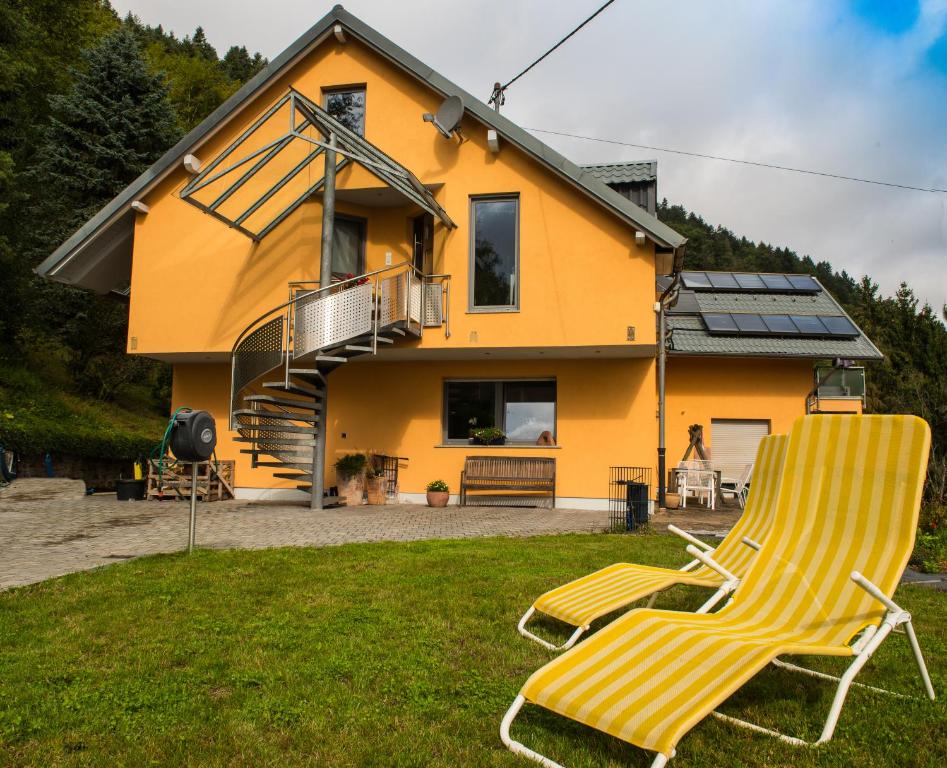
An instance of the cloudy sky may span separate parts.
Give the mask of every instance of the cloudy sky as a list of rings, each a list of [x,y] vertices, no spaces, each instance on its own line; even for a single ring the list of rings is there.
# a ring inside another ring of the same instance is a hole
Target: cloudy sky
[[[504,113],[522,126],[777,164],[930,188],[947,189],[947,0],[799,0],[763,3],[758,0],[618,0],[574,38],[509,89]],[[907,191],[601,143],[536,134],[578,163],[658,158],[660,195],[750,239],[788,246],[857,276],[868,273],[890,294],[903,279],[937,309],[947,302],[947,194]],[[495,80],[505,82],[600,5],[603,0],[476,0],[347,0],[346,8],[469,92],[487,99]],[[221,54],[234,43],[273,58],[332,6],[311,0],[268,0],[264,3],[235,3],[231,0],[111,0],[116,8],[184,36],[200,25]]]

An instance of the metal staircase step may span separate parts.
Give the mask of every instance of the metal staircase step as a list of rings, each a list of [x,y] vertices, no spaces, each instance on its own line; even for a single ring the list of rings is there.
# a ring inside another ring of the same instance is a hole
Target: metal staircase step
[[[318,354],[315,358],[315,363],[343,363],[347,362],[349,358],[337,356]]]
[[[247,443],[264,443],[268,445],[274,445],[278,444],[291,446],[310,447],[315,447],[317,441],[307,438],[280,438],[280,439],[260,437],[238,437],[233,438],[234,442]]]
[[[323,379],[323,374],[315,368],[309,369],[291,368],[288,372],[292,375],[308,378],[313,378],[321,380]]]
[[[279,398],[268,395],[250,395],[244,397],[244,401],[265,403],[280,406],[300,408],[316,411],[321,410],[322,406],[321,403],[315,403],[298,400],[283,398]]]
[[[401,336],[405,336],[405,330],[397,326],[393,325],[385,329],[386,332],[392,332],[396,334]]]
[[[273,472],[273,477],[281,479],[296,480],[311,480],[312,477],[311,472],[297,472],[293,473],[287,472]],[[301,485],[296,487],[301,489]],[[309,485],[304,487],[308,489]]]
[[[294,425],[241,424],[236,430],[246,438],[251,436],[244,434],[244,430],[248,431],[268,433],[298,433],[313,436],[317,434],[318,430],[315,426],[306,427]],[[275,441],[274,437],[271,441]]]
[[[275,461],[271,462],[267,461],[258,461],[256,466],[265,467],[277,467],[283,469],[298,469],[304,471],[311,471],[312,466],[311,463],[305,463],[283,462]]]
[[[371,353],[375,350],[370,346],[364,346],[353,344],[347,344],[343,346],[330,349],[325,352],[325,355],[330,356],[334,356],[346,353],[354,353],[348,357],[350,357],[356,354]]]
[[[288,421],[299,421],[311,423],[318,423],[320,419],[318,416],[314,415],[287,413],[283,411],[240,409],[233,412],[233,416],[242,416],[274,419]]]
[[[292,382],[288,385],[282,380],[277,382],[262,382],[263,387],[289,393],[298,394],[322,399],[323,395],[322,391],[303,386]]]

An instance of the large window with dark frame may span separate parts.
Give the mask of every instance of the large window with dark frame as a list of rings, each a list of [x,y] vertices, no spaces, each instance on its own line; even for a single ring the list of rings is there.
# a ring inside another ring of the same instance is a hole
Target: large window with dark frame
[[[517,309],[519,303],[518,200],[516,196],[475,197],[471,201],[471,232],[469,282],[469,307],[471,311],[507,311]]]
[[[555,441],[556,431],[556,381],[552,379],[519,379],[515,380],[451,380],[444,383],[444,409],[443,442],[448,443],[467,443],[472,430],[487,427],[499,427],[507,435],[507,442],[534,445],[543,432],[550,431]]]
[[[328,89],[324,90],[324,108],[329,114],[348,128],[359,135],[364,137],[365,129],[365,88],[358,86]]]

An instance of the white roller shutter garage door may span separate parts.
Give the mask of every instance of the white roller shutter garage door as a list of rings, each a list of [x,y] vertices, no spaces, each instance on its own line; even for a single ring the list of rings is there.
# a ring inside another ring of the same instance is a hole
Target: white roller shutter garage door
[[[711,419],[711,457],[714,468],[722,471],[724,477],[738,477],[744,465],[753,464],[760,440],[770,432],[770,424],[768,420],[747,420]]]

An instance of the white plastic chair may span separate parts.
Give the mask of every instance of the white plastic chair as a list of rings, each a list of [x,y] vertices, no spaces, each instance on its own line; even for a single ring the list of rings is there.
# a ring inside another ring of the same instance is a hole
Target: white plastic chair
[[[681,496],[681,507],[686,508],[687,496],[692,493],[698,499],[706,498],[705,505],[711,509],[715,510],[715,473],[710,466],[710,462],[699,460],[680,461],[676,471],[678,478],[678,490]]]
[[[745,465],[737,478],[722,476],[720,482],[720,491],[723,496],[727,497],[731,496],[735,497],[741,509],[744,508],[748,491],[748,486],[754,465],[751,463]]]

